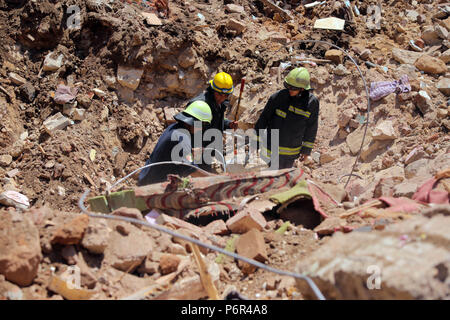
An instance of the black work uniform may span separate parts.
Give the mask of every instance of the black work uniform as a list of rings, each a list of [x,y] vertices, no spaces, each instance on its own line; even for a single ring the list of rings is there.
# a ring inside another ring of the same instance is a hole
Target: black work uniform
[[[289,90],[284,89],[277,92],[270,97],[266,105],[255,126],[256,133],[259,134],[259,129],[267,129],[268,133],[267,144],[262,149],[262,154],[267,156],[264,157],[268,162],[272,152],[271,147],[270,133],[272,129],[279,129],[279,169],[292,167],[295,160],[302,154],[309,155],[313,149],[318,127],[319,103],[318,99],[312,94],[310,90],[305,90],[298,95],[293,97],[289,96]]]
[[[191,151],[192,141],[192,137],[181,130],[182,129],[187,130],[181,123],[177,122],[178,123],[171,124],[163,133],[159,139],[150,157],[146,162],[146,165],[166,161],[172,161],[171,154],[173,149],[176,145],[181,144],[182,149]],[[178,164],[163,164],[143,169],[140,173],[138,183],[139,186],[156,183],[167,181],[167,174],[175,174],[183,177],[188,175],[195,171],[194,168]],[[183,160],[183,162],[190,163],[192,164],[192,159],[189,153]],[[180,157],[182,156],[180,151]]]
[[[204,129],[214,128],[219,130],[222,132],[225,130],[230,129],[230,124],[232,121],[225,119],[224,115],[229,104],[228,100],[224,102],[220,105],[217,105],[214,96],[214,90],[209,87],[203,92],[189,101],[188,105],[195,101],[202,101],[206,102],[209,106],[211,110],[212,114],[212,119],[210,125]]]

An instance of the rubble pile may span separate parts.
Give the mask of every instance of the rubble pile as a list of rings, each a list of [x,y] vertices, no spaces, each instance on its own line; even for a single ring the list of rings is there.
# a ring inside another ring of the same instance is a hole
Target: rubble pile
[[[443,1],[322,1],[147,1],[151,6],[119,0],[0,1],[0,218],[0,299],[201,299],[223,297],[232,289],[252,299],[315,299],[306,283],[277,275],[165,233],[130,222],[93,218],[79,213],[78,200],[86,188],[100,196],[120,178],[143,165],[163,130],[188,100],[202,91],[217,70],[231,74],[235,85],[228,117],[235,118],[240,79],[247,78],[239,110],[241,129],[252,128],[270,95],[282,87],[282,80],[291,67],[301,65],[309,69],[314,93],[321,103],[318,136],[310,160],[301,164],[309,194],[297,193],[285,203],[276,195],[299,185],[263,192],[243,206],[244,194],[228,199],[234,212],[203,224],[186,222],[161,210],[153,222],[180,233],[283,270],[293,270],[311,276],[328,299],[439,299],[448,297],[447,227],[450,159],[449,73],[450,53],[450,7]],[[125,206],[117,206],[111,214],[148,221],[139,210]],[[368,96],[360,73],[347,54],[331,45],[306,41],[324,41],[338,46],[353,58],[367,83]],[[204,288],[203,274],[210,274],[210,288]],[[134,176],[124,190],[135,190]],[[359,158],[352,176],[348,175]],[[381,278],[371,277],[380,270]]]

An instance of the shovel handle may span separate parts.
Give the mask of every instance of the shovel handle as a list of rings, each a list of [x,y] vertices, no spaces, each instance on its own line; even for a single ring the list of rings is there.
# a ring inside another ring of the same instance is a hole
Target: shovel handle
[[[235,116],[235,120],[237,120],[237,118],[239,111],[240,104],[242,95],[244,88],[246,79],[245,78],[245,77],[241,79],[241,83],[240,92],[239,96],[238,103],[236,110]]]

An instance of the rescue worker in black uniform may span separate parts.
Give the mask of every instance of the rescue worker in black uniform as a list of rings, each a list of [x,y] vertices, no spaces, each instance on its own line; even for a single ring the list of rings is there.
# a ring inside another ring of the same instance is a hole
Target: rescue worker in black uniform
[[[203,101],[195,101],[188,106],[185,110],[174,117],[177,122],[169,126],[163,133],[159,139],[150,157],[146,162],[146,165],[162,162],[173,161],[188,163],[195,166],[192,154],[193,138],[196,130],[204,130],[204,127],[210,124],[212,119],[212,115],[210,107]],[[175,174],[183,177],[188,175],[195,176],[206,176],[207,174],[198,171],[192,167],[180,164],[163,164],[146,168],[140,172],[138,183],[139,186],[167,181],[167,174]],[[203,125],[196,129],[193,121],[201,121]],[[173,157],[173,152],[175,152],[175,160]]]
[[[267,140],[266,145],[261,148],[261,156],[265,161],[270,163],[271,157],[279,155],[279,169],[289,168],[294,166],[295,160],[303,161],[306,157],[310,155],[314,145],[318,128],[319,106],[319,100],[312,94],[310,84],[310,74],[305,67],[296,68],[289,72],[284,81],[285,88],[273,94],[269,99],[255,126],[257,136],[260,129],[267,129]],[[271,130],[279,129],[279,146],[278,150],[271,150]]]

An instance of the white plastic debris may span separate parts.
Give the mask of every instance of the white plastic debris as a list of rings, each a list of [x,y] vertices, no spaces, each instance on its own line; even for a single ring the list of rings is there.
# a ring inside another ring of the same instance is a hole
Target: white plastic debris
[[[2,204],[6,206],[14,207],[17,209],[21,209],[25,210],[29,208],[30,206],[29,199],[24,195],[18,192],[12,190],[8,190],[0,194],[0,204]]]

